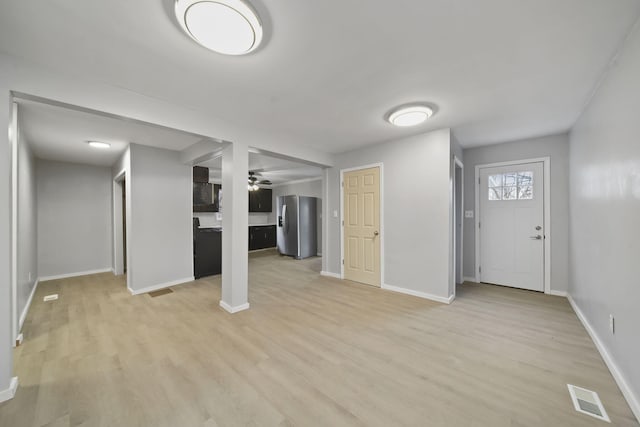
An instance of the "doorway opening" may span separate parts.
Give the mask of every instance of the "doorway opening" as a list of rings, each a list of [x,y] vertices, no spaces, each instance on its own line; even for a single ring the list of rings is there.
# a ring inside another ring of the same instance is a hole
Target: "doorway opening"
[[[127,273],[127,209],[126,172],[123,171],[117,175],[113,182],[113,207],[114,205],[113,218],[114,242],[113,244],[114,252],[114,275],[122,275]]]
[[[456,157],[454,157],[454,168],[452,188],[453,192],[453,216],[452,220],[453,224],[453,261],[452,288],[450,294],[456,295],[456,287],[464,282],[463,275],[463,212],[464,188],[463,184],[464,178],[464,167],[462,162]]]
[[[550,289],[550,185],[549,158],[538,158],[476,166],[476,244],[476,281],[481,282],[548,293]]]

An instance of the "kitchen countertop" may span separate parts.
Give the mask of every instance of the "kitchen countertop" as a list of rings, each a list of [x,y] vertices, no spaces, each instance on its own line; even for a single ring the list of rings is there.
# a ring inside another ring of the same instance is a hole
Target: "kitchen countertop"
[[[264,224],[249,224],[250,227],[255,226],[274,226],[277,224],[275,223],[266,223]]]

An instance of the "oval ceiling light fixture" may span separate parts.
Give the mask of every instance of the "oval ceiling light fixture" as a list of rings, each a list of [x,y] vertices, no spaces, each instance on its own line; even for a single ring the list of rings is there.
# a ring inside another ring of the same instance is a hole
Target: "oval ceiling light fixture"
[[[387,119],[393,125],[401,127],[406,127],[419,125],[429,118],[434,114],[434,108],[424,104],[412,104],[398,107],[392,110]]]
[[[88,145],[94,148],[103,149],[109,149],[111,146],[111,144],[103,142],[95,141],[87,141]]]
[[[219,53],[229,55],[243,55],[255,50],[261,43],[263,36],[262,24],[257,14],[249,4],[242,0],[219,0],[215,1],[189,0],[175,0],[175,11],[178,22],[184,31],[195,41],[206,48]]]

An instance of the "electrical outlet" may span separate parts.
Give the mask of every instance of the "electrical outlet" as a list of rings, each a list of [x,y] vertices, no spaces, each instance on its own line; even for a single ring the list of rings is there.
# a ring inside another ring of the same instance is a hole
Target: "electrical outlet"
[[[465,219],[466,218],[473,218],[474,216],[474,211],[472,210],[468,210],[464,212]]]
[[[609,327],[611,334],[615,334],[615,320],[613,315],[611,314],[610,313],[609,320]]]

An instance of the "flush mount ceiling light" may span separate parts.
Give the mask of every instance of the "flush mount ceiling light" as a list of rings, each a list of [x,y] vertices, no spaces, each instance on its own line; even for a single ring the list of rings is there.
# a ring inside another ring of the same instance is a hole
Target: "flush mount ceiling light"
[[[95,141],[87,141],[88,145],[94,148],[103,149],[109,149],[111,146],[111,144],[103,142]]]
[[[185,32],[193,39],[201,45],[215,52],[230,55],[243,55],[255,50],[261,43],[263,35],[262,25],[257,14],[250,5],[242,0],[218,0],[214,1],[190,0],[175,0],[175,11],[178,22]]]
[[[407,105],[396,108],[389,114],[387,120],[392,124],[396,126],[403,127],[415,126],[422,123],[434,114],[434,110],[432,107],[422,104],[415,104],[411,105]]]

